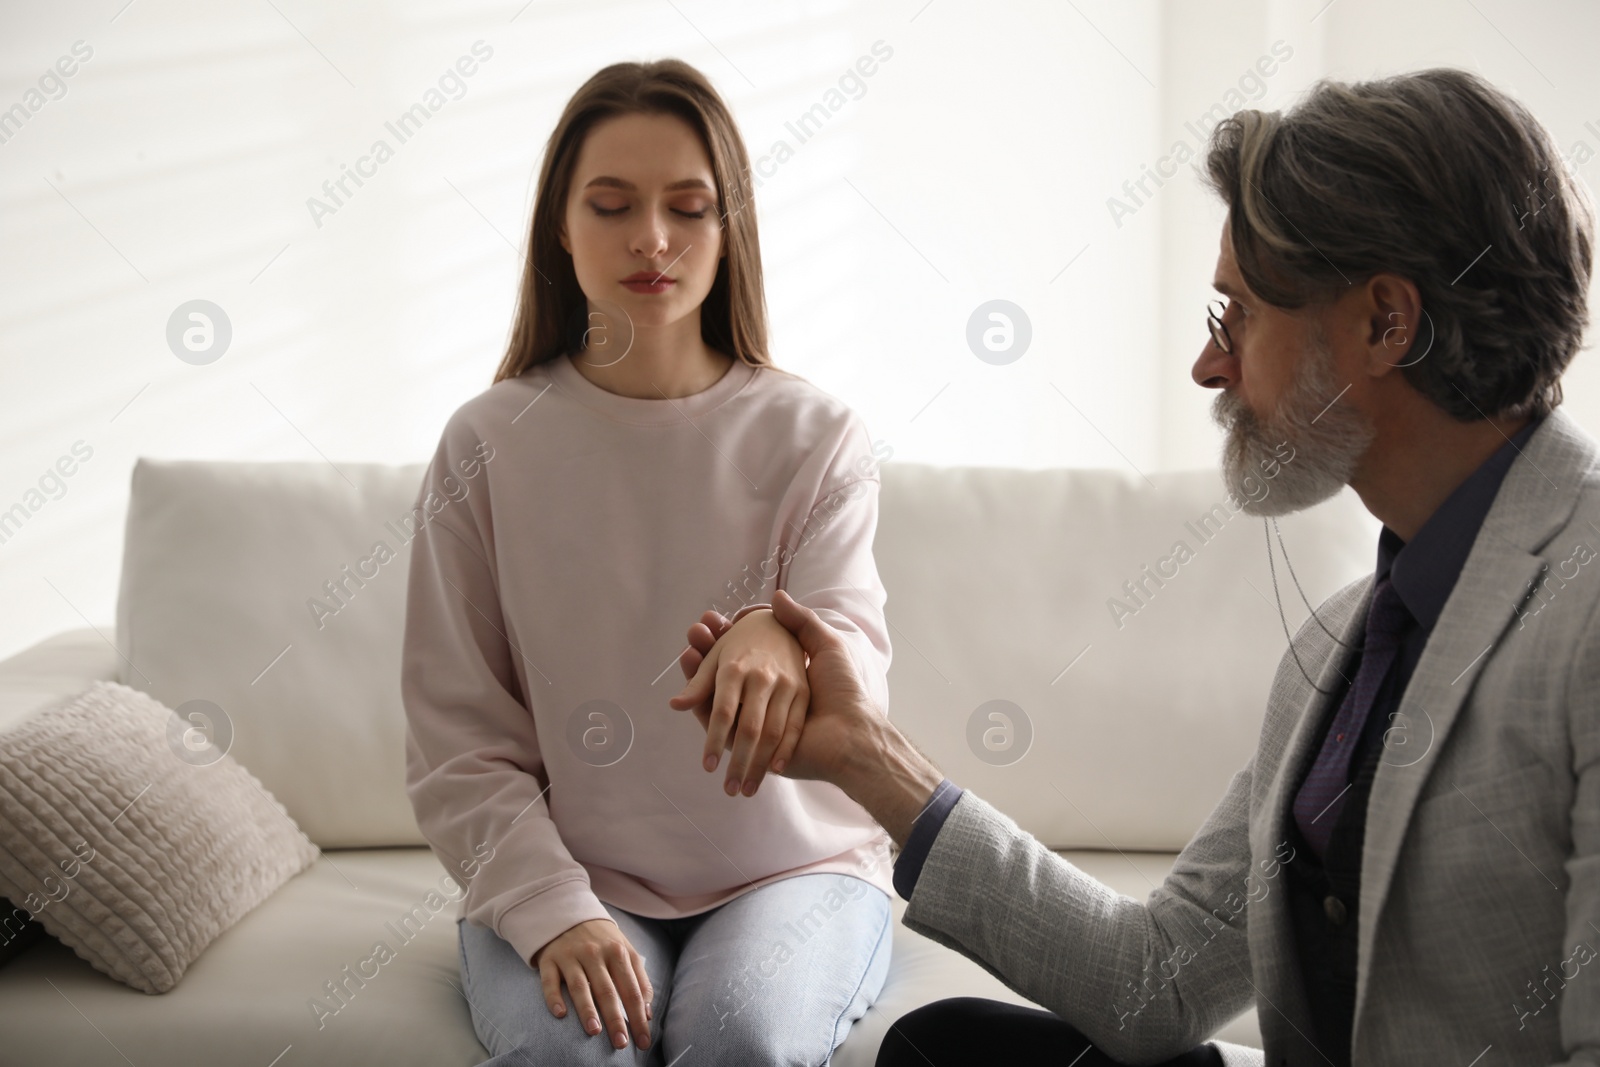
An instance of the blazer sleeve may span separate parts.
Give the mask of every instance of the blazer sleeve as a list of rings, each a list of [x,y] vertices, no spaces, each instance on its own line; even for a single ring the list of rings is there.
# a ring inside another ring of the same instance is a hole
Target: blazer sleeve
[[[580,921],[611,917],[590,888],[587,873],[565,847],[549,814],[546,796],[548,785],[534,722],[513,668],[516,655],[502,614],[498,588],[471,505],[457,502],[425,522],[412,541],[402,659],[402,696],[406,718],[406,788],[422,833],[446,868],[465,887],[464,914],[468,920],[493,929],[527,962],[548,941]],[[444,444],[430,471],[430,482],[447,451]],[[487,516],[486,499],[472,502]]]
[[[1254,758],[1233,778],[1222,800],[1178,857],[1168,878],[1143,903],[1114,891],[1053,852],[970,790],[963,791],[930,850],[903,918],[906,926],[969,957],[1018,993],[1063,1017],[1114,1059],[1131,1064],[1160,1062],[1190,1050],[1254,1002],[1244,903],[1252,886],[1248,817]],[[1238,906],[1224,905],[1231,892]]]

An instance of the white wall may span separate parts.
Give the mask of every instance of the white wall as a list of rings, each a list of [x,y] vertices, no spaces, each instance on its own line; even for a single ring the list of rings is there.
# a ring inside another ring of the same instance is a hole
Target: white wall
[[[1280,38],[1294,49],[1255,106],[1282,106],[1318,73],[1357,76],[1445,61],[1473,67],[1523,96],[1567,144],[1600,114],[1597,76],[1583,49],[1600,28],[1589,4],[1340,0],[1312,20],[1324,0],[1230,0],[1209,4],[1073,0],[803,2],[476,0],[201,2],[197,0],[60,0],[0,7],[0,110],[19,103],[61,56],[76,73],[0,146],[0,505],[30,508],[25,525],[0,543],[0,657],[63,628],[97,623],[110,638],[129,474],[136,456],[406,462],[426,459],[449,412],[487,385],[506,338],[540,148],[566,98],[592,71],[615,60],[680,56],[703,69],[728,99],[756,158],[785,138],[795,154],[761,182],[758,202],[776,358],[854,405],[899,459],[945,463],[1154,469],[1212,464],[1217,440],[1187,368],[1200,344],[1220,214],[1185,170],[1119,224],[1106,205]],[[494,54],[335,214],[314,221],[306,201],[387,133],[384,127],[481,40]],[[179,361],[166,343],[168,317],[194,298],[219,304],[234,328],[227,354],[205,367]],[[1029,351],[1006,366],[980,361],[965,340],[969,316],[993,298],[1020,305],[1033,326]],[[879,40],[894,53],[814,138],[800,145],[784,125],[816,103]],[[1571,408],[1600,431],[1600,386],[1584,360],[1571,377]],[[38,494],[41,478],[75,447],[93,452],[57,490]]]

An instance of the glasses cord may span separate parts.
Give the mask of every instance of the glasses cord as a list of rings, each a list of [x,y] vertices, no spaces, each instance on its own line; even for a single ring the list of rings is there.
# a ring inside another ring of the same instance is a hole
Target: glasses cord
[[[1284,545],[1280,529],[1274,516],[1270,521],[1280,549],[1284,555],[1285,563],[1297,590],[1311,617],[1329,638],[1342,647],[1352,649],[1363,647],[1362,645],[1353,645],[1343,641],[1323,624],[1307,598],[1300,584]],[[1269,558],[1272,552],[1269,543]]]
[[[1308,684],[1318,693],[1325,696],[1332,696],[1338,690],[1324,690],[1311,678],[1299,656],[1288,628],[1281,601],[1273,556],[1271,534],[1268,528],[1268,519],[1263,517],[1263,528],[1268,554],[1269,569],[1281,624],[1291,653],[1301,674]],[[1311,610],[1311,616],[1324,631],[1338,643],[1347,647],[1351,647],[1334,636],[1321,621],[1306,600],[1307,607]],[[1292,577],[1294,573],[1285,549],[1284,556]],[[1278,539],[1282,548],[1281,531]],[[1272,521],[1271,526],[1276,529],[1276,522]],[[1299,588],[1297,577],[1294,584]],[[1303,589],[1300,594],[1305,600]],[[1340,677],[1344,677],[1343,672],[1339,671]],[[1345,678],[1347,685],[1350,679]]]

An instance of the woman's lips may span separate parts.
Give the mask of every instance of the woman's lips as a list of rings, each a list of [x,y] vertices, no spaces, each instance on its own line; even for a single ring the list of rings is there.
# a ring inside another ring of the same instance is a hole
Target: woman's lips
[[[657,294],[664,293],[675,284],[675,280],[656,274],[637,275],[629,279],[622,280],[622,284],[634,292],[644,294]]]

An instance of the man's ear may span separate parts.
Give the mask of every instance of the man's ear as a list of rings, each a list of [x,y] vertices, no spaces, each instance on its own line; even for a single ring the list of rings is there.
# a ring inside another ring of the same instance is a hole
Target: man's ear
[[[1363,287],[1367,317],[1367,372],[1374,377],[1381,377],[1400,367],[1412,364],[1423,358],[1432,342],[1431,329],[1423,310],[1419,290],[1410,279],[1391,273],[1379,273],[1370,278]]]

